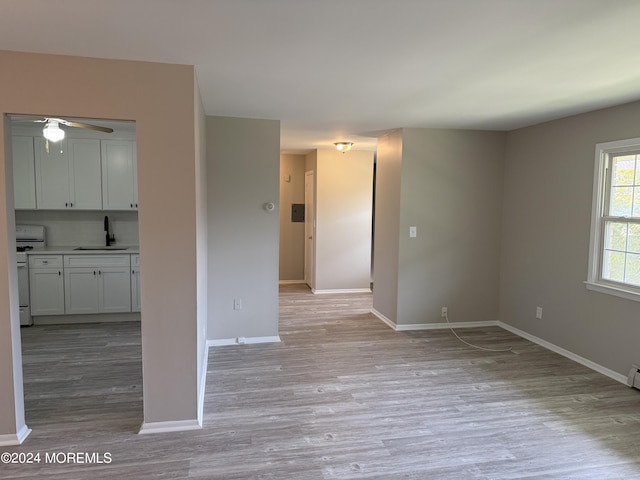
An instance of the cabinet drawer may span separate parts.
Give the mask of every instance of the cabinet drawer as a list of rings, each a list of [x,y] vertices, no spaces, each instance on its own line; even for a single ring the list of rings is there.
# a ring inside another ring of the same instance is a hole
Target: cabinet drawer
[[[131,265],[132,267],[136,267],[140,265],[140,258],[139,254],[135,254],[137,255],[131,255]]]
[[[62,255],[29,255],[29,266],[33,268],[62,268],[63,264],[63,260]]]
[[[130,266],[130,255],[64,255],[64,267],[99,267],[122,266]]]

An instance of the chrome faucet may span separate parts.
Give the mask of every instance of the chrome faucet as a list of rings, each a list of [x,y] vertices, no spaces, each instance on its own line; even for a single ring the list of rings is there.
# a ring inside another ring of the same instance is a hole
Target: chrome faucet
[[[105,215],[104,220],[104,229],[106,233],[106,246],[110,246],[113,241],[115,244],[115,235],[109,233],[109,217]]]

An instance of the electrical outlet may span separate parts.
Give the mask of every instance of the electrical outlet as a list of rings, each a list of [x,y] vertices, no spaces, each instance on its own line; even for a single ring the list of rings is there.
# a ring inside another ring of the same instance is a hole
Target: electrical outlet
[[[543,315],[543,311],[542,307],[536,307],[536,318],[538,319],[542,319]]]
[[[242,308],[242,300],[240,299],[234,299],[234,310],[241,310]]]
[[[447,317],[448,315],[448,307],[442,307],[441,310],[441,317]]]

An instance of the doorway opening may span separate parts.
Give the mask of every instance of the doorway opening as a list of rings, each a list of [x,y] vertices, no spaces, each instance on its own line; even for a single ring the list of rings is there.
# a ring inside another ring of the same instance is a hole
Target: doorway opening
[[[136,123],[96,119],[63,119],[72,125],[54,123],[64,132],[64,138],[55,141],[44,137],[42,129],[50,124],[47,116],[9,115],[6,119],[5,142],[14,177],[6,180],[13,183],[14,209],[16,240],[25,245],[26,251],[20,253],[25,269],[20,278],[20,296],[23,378],[26,423],[33,428],[39,428],[72,414],[77,423],[79,408],[90,418],[99,415],[126,418],[123,402],[129,405],[130,416],[135,419],[128,428],[135,430],[142,422],[142,360],[140,342],[140,276],[138,218],[136,139]],[[42,232],[40,242],[29,246],[29,234],[20,238],[20,232]]]
[[[372,289],[374,171],[375,153],[371,151],[350,151],[346,155],[333,149],[318,149],[305,155],[281,154],[280,161],[281,176],[280,189],[280,284],[297,283],[306,284],[313,293],[367,293]],[[289,212],[296,202],[304,202],[304,222],[296,224]]]

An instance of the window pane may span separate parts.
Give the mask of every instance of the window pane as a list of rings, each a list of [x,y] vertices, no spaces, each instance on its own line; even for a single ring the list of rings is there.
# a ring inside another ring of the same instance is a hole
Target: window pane
[[[627,249],[627,223],[619,223],[607,222],[605,233],[605,249],[624,251]]]
[[[626,267],[625,282],[634,285],[640,286],[640,254],[628,254],[626,261]]]
[[[635,187],[634,189],[633,210],[632,216],[640,218],[640,187]],[[640,174],[640,170],[638,176],[639,178],[636,180],[640,181]]]
[[[629,224],[628,228],[627,247],[627,251],[634,253],[640,253],[640,224]]]
[[[624,155],[622,156],[617,156],[613,158],[612,167],[613,168],[612,175],[612,186],[632,185],[634,184],[635,168],[635,155]]]
[[[604,279],[622,282],[624,281],[625,254],[623,253],[605,250],[604,253],[603,270],[602,275]]]
[[[633,199],[633,187],[611,187],[611,198],[609,215],[614,216],[631,216]]]

